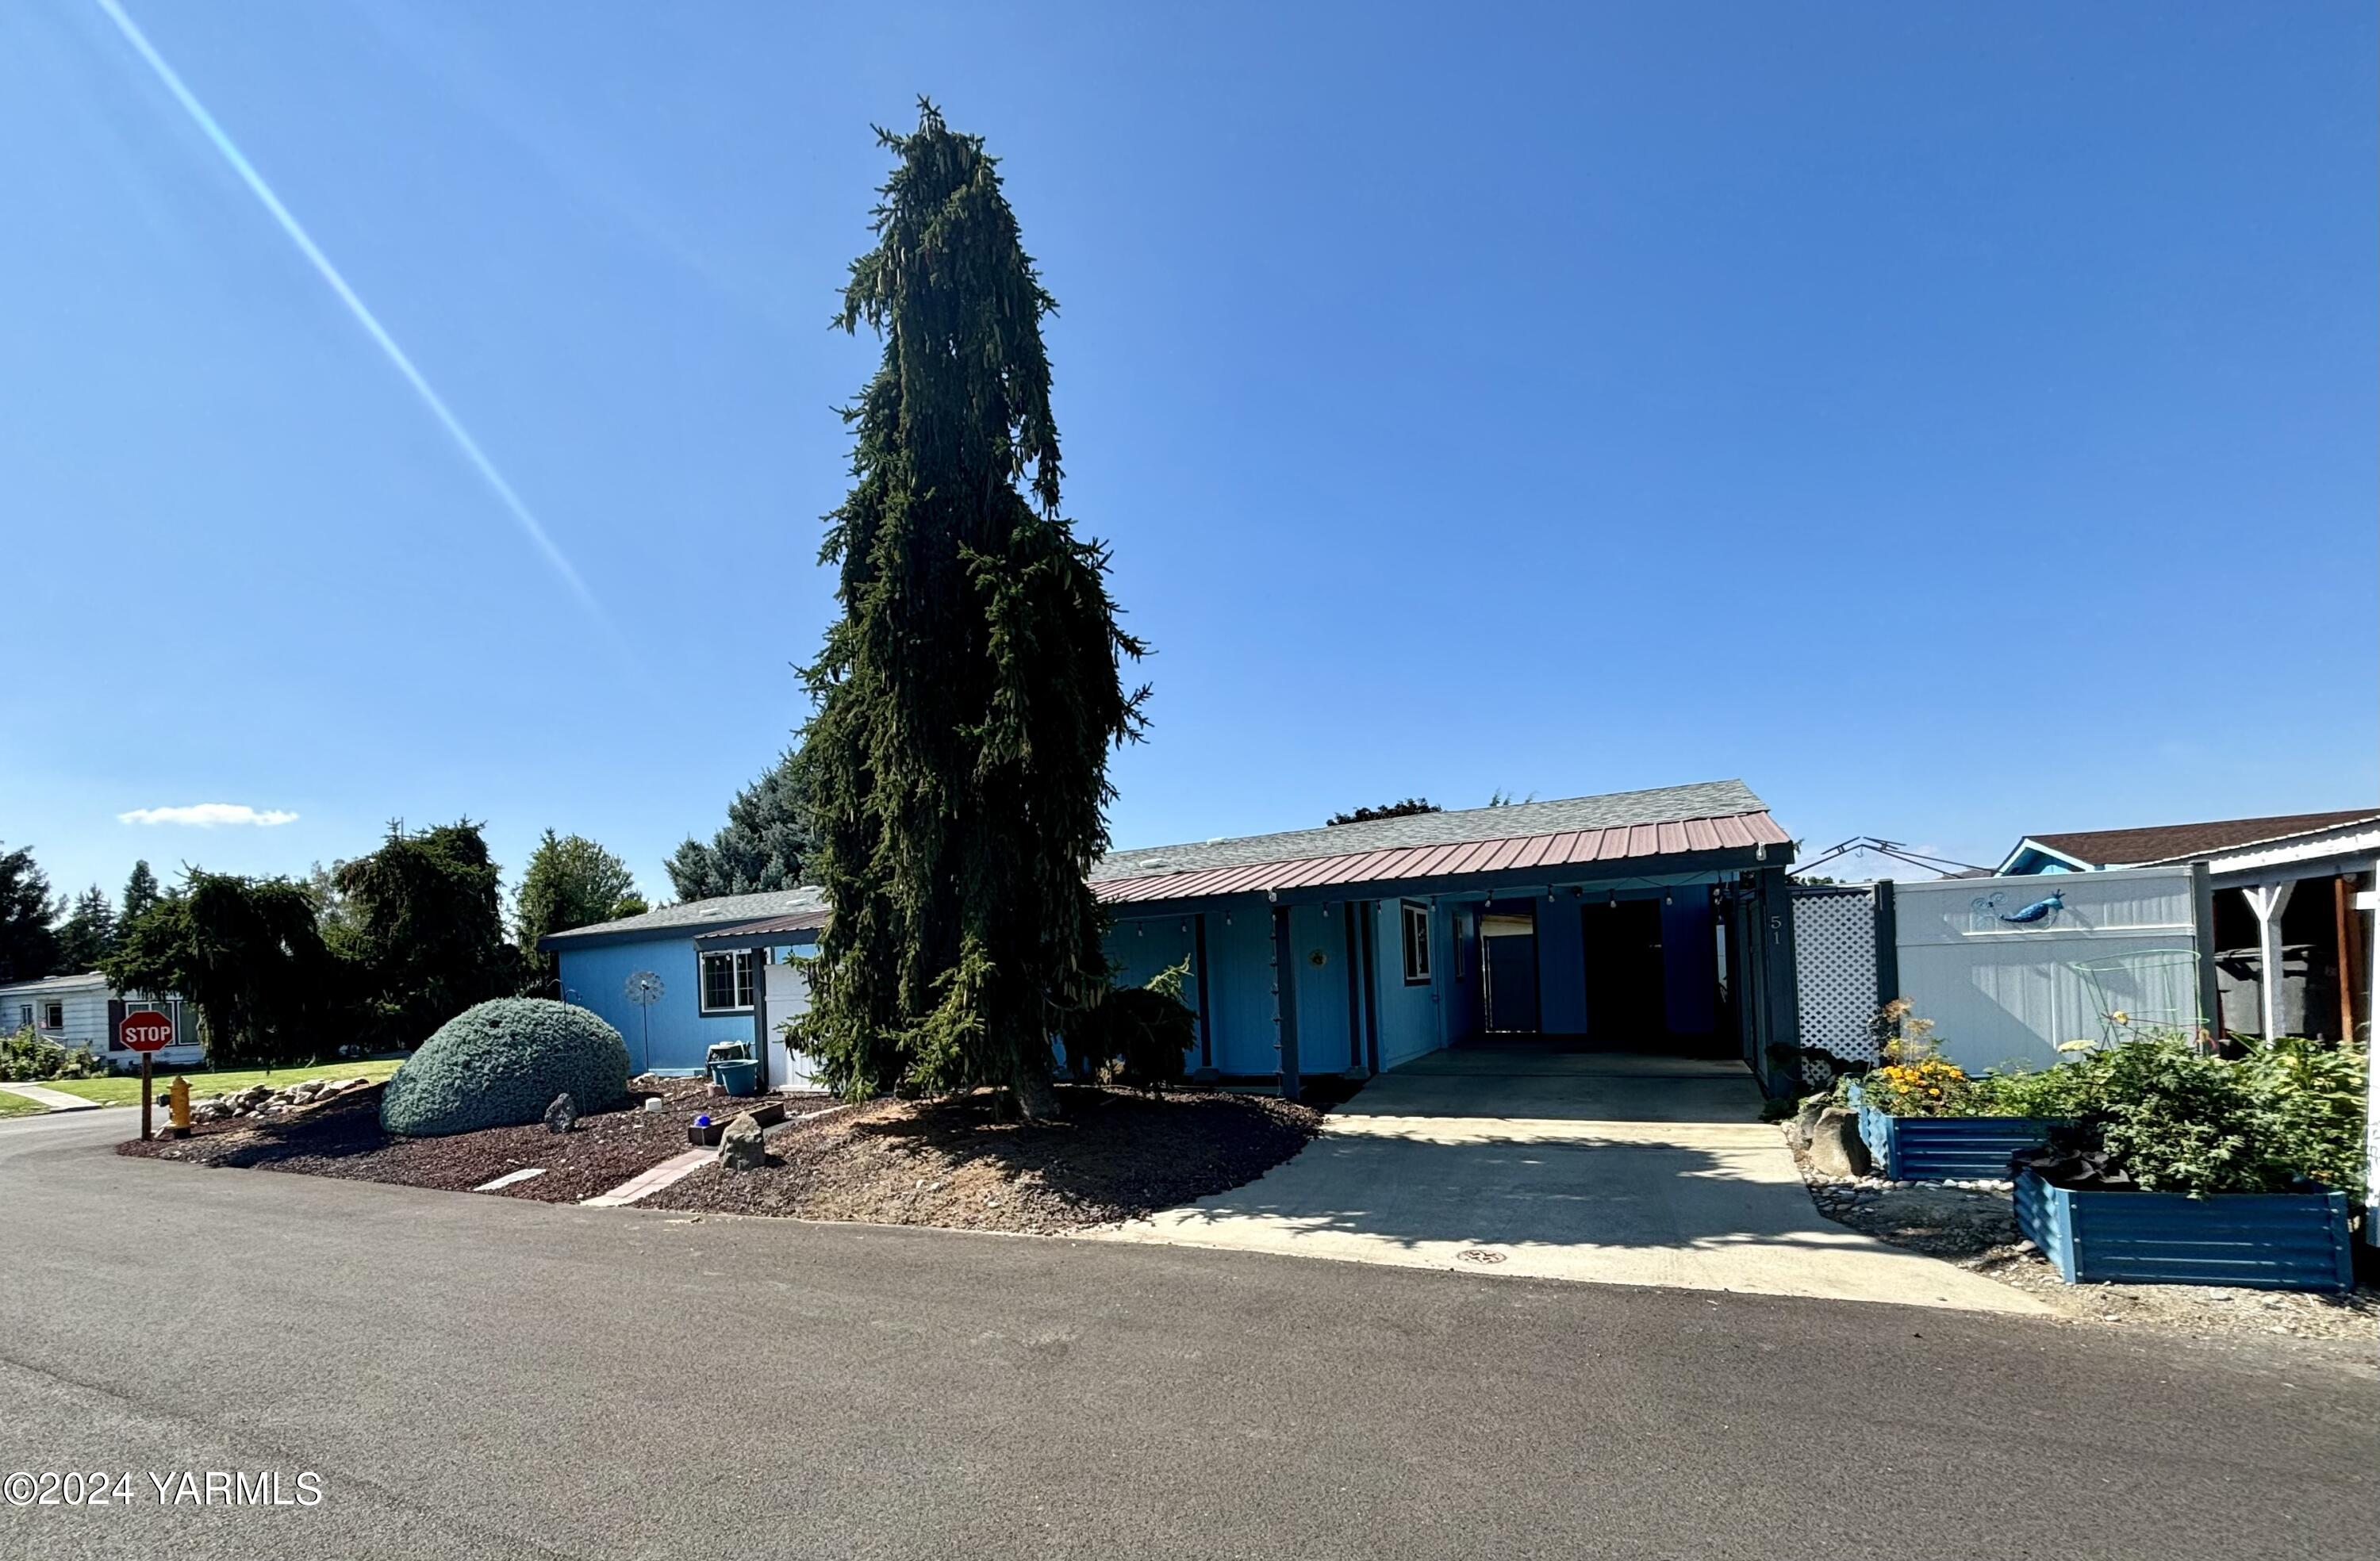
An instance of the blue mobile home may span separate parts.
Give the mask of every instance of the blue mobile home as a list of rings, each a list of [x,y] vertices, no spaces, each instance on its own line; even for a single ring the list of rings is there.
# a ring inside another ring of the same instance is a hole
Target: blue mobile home
[[[1588,1048],[1740,1057],[1763,1075],[1791,1071],[1769,1048],[1798,1039],[1787,868],[1792,843],[1750,789],[1732,781],[1410,817],[1109,854],[1090,879],[1114,920],[1106,948],[1121,983],[1142,984],[1171,965],[1186,965],[1198,1040],[1187,1066],[1196,1079],[1274,1082],[1293,1093],[1302,1076],[1375,1073],[1439,1048],[1490,1038]],[[561,959],[564,993],[617,1024],[635,1053],[649,1023],[655,1070],[696,1071],[711,1041],[771,1037],[781,989],[798,1004],[798,960],[826,919],[817,890],[698,902],[547,938]],[[662,999],[640,1010],[625,986],[641,971],[662,977]],[[795,1064],[779,1051],[769,1071],[780,1083]]]
[[[751,1041],[765,1054],[771,965],[794,960],[813,945],[825,919],[822,891],[806,888],[677,903],[638,915],[547,936],[540,947],[558,956],[562,998],[593,1010],[620,1031],[639,1071],[674,1074],[698,1074],[712,1043]],[[739,936],[754,926],[778,929],[743,941]],[[740,934],[722,946],[707,940],[722,931]]]

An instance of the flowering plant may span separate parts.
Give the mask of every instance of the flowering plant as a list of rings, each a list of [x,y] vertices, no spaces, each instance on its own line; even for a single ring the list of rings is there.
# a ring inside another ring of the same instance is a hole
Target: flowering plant
[[[1973,1115],[1973,1081],[1961,1069],[1939,1057],[1925,1057],[1911,1062],[1891,1061],[1871,1070],[1862,1080],[1863,1099],[1893,1116],[1928,1117]]]

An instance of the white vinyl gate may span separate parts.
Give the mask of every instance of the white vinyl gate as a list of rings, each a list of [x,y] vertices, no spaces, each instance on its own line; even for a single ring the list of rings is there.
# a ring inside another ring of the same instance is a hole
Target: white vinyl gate
[[[807,1013],[809,1004],[809,991],[803,960],[794,958],[765,965],[765,994],[768,1054],[766,1074],[771,1087],[806,1090],[818,1087],[808,1068],[808,1058],[787,1047],[781,1027],[783,1023]]]
[[[2062,1042],[2111,1040],[2127,1023],[2194,1031],[2208,1020],[2213,964],[2204,926],[2204,869],[2188,866],[1898,883],[1893,893],[1900,991],[1917,1015],[1933,1021],[1944,1056],[1969,1071],[2005,1066],[2041,1068],[2056,1063]]]

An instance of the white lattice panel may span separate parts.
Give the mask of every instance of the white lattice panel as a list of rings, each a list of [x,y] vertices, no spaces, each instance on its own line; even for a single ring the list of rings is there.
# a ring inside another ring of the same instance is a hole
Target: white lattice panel
[[[1878,1008],[1876,900],[1871,889],[1797,888],[1793,896],[1801,1045],[1822,1049],[1842,1059],[1874,1062],[1881,1059],[1871,1023]],[[1804,1078],[1813,1084],[1826,1083],[1831,1076],[1824,1062],[1804,1059]]]

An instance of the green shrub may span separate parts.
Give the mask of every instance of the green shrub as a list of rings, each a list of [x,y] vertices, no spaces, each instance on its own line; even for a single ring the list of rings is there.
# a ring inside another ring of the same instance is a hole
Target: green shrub
[[[2015,1070],[1983,1073],[1971,1078],[1967,1099],[1969,1114],[2055,1119],[2079,1117],[2089,1104],[2085,1081],[2075,1067],[2063,1065],[2039,1071]]]
[[[2296,1174],[2344,1191],[2359,1203],[2366,1193],[2364,1145],[2369,1053],[2362,1047],[2286,1036],[2253,1043],[2236,1067],[2258,1103],[2262,1134],[2278,1158]]]
[[[1180,1000],[1188,972],[1186,962],[1160,973],[1146,986],[1111,988],[1101,1000],[1067,1028],[1064,1037],[1070,1063],[1076,1071],[1158,1094],[1184,1077],[1185,1055],[1196,1042],[1196,1014]]]
[[[626,1102],[630,1062],[620,1033],[589,1010],[550,999],[501,998],[479,1003],[443,1025],[391,1078],[382,1100],[382,1123],[390,1131],[407,1135],[434,1136],[536,1121],[557,1095],[568,1092],[582,1114],[610,1109]]]
[[[2224,1192],[2276,1192],[2315,1182],[2362,1197],[2363,1092],[2368,1059],[2362,1048],[2291,1037],[2254,1043],[2240,1060],[2228,1060],[2179,1034],[2137,1033],[2115,1047],[2092,1050],[2039,1075],[2016,1075],[2038,1115],[2076,1118],[2082,1142],[2104,1149],[2109,1168],[2127,1173],[2143,1189],[2202,1195]]]
[[[21,1028],[12,1035],[0,1035],[0,1082],[30,1082],[102,1076],[108,1071],[103,1059],[85,1047],[64,1046],[41,1037],[31,1027]]]

